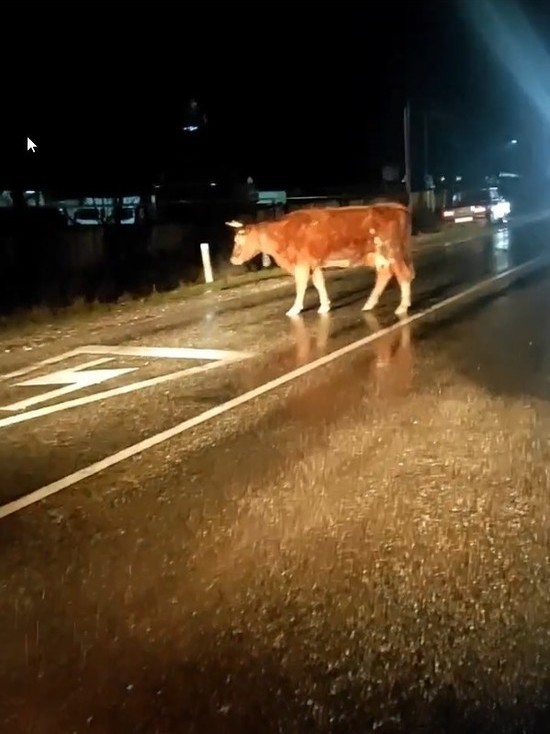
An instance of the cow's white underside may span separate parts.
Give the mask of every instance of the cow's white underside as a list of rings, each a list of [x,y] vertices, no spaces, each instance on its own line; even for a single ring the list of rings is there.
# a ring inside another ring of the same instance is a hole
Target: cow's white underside
[[[359,267],[363,264],[361,263],[354,262],[348,259],[328,260],[320,266],[322,269],[339,268],[337,269],[354,268]],[[387,268],[391,266],[391,261],[376,251],[374,254],[374,264],[375,269]]]
[[[349,260],[330,260],[325,263],[321,266],[323,269],[334,268],[347,268],[356,266]]]

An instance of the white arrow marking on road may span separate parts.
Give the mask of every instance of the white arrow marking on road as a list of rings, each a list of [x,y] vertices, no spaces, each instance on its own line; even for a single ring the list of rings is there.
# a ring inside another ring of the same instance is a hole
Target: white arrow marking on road
[[[36,145],[28,136],[27,139],[27,151],[31,150],[34,153],[37,146]]]
[[[96,366],[111,361],[113,358],[103,358],[82,364],[70,369],[63,370],[22,382],[15,385],[24,387],[29,386],[56,385],[63,385],[63,387],[35,396],[1,408],[4,411],[14,411],[23,410],[30,406],[53,399],[71,392],[104,382],[136,370],[137,368],[88,370],[84,371],[86,367]]]
[[[176,347],[140,347],[97,345],[87,345],[35,363],[31,365],[9,373],[0,374],[0,383],[14,378],[18,378],[31,372],[83,354],[90,355],[103,354],[121,356],[149,357],[165,359],[185,359],[230,361],[251,358],[253,353],[225,350]]]

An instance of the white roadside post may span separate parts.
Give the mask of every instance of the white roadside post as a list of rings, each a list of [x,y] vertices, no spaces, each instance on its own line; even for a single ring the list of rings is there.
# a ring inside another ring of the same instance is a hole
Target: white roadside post
[[[269,268],[271,264],[271,259],[269,255],[265,253],[262,253],[262,267],[265,268]],[[276,215],[275,214],[274,219],[276,219]]]
[[[213,276],[212,267],[209,248],[209,243],[204,242],[200,244],[202,261],[203,268],[205,281],[207,283],[212,283],[214,279]]]

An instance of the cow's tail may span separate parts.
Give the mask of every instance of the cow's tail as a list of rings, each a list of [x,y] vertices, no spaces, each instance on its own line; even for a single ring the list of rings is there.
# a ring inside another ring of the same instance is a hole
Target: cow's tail
[[[412,254],[412,212],[407,208],[402,221],[402,237],[403,259],[409,271],[410,281],[414,280],[416,274]]]

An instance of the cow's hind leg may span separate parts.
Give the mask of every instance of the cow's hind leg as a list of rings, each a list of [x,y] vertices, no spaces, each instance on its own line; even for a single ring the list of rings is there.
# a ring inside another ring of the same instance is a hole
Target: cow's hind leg
[[[310,273],[310,269],[309,265],[296,265],[294,271],[296,294],[294,304],[286,313],[287,316],[296,316],[300,314],[303,309],[305,293],[307,288]]]
[[[396,315],[401,316],[406,315],[411,305],[411,272],[407,266],[408,265],[402,264],[404,265],[394,266],[394,271],[400,287],[401,295],[401,300],[399,305],[395,311]]]
[[[389,264],[386,266],[376,268],[376,279],[375,284],[367,301],[363,307],[362,311],[369,311],[376,307],[382,294],[387,286],[393,274]]]
[[[318,311],[319,314],[325,314],[329,312],[331,304],[327,291],[323,272],[320,267],[313,268],[312,277],[313,283],[319,295],[320,305]]]

